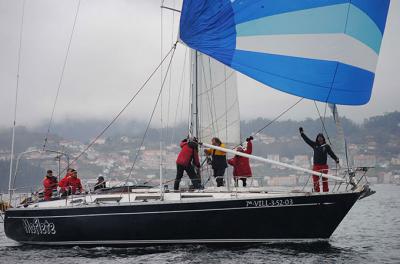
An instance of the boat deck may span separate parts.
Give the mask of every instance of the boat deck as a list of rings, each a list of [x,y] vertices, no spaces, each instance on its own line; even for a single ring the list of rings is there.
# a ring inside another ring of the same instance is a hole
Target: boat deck
[[[348,191],[329,193],[319,193],[305,192],[297,190],[287,191],[267,191],[260,188],[237,188],[233,191],[229,191],[225,188],[210,187],[203,190],[171,192],[165,192],[160,195],[160,189],[135,189],[128,193],[91,194],[77,195],[72,195],[65,198],[48,201],[40,201],[29,204],[21,204],[16,208],[57,208],[64,207],[62,208],[93,206],[122,205],[137,205],[142,204],[179,203],[202,202],[207,202],[219,200],[232,200],[270,198],[285,198],[305,196],[317,196],[331,194],[347,193],[352,191]]]

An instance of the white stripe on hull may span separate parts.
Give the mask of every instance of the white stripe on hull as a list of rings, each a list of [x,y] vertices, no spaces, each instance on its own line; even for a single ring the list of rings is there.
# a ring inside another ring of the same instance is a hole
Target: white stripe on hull
[[[10,216],[7,218],[14,219],[33,219],[37,218],[39,219],[44,218],[48,219],[55,218],[64,218],[85,217],[89,217],[106,216],[110,215],[114,216],[121,215],[135,215],[158,214],[181,213],[195,212],[216,211],[242,210],[257,209],[276,208],[289,207],[310,206],[321,205],[319,204],[326,205],[331,205],[335,203],[310,203],[308,204],[295,204],[291,205],[269,206],[259,206],[243,207],[225,208],[205,209],[185,210],[163,211],[140,212],[122,213],[95,214],[64,215],[54,216]]]
[[[372,49],[356,39],[345,34],[291,34],[289,35],[274,35],[254,36],[238,37],[236,41],[236,49],[241,50],[281,55],[330,61],[337,61],[370,71],[375,73],[378,56]]]

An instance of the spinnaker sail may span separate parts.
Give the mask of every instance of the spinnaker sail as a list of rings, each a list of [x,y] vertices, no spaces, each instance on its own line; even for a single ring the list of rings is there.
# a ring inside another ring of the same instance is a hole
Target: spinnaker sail
[[[180,40],[190,47],[205,54],[254,79],[284,92],[318,101],[347,105],[362,105],[370,100],[378,57],[384,32],[390,0],[237,0],[183,0],[180,24]]]

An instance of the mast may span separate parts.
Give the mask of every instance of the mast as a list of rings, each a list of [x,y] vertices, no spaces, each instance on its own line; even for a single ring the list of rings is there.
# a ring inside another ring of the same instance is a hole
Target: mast
[[[160,155],[159,160],[160,158],[159,169],[160,192],[160,199],[163,200],[163,158],[162,154],[163,146],[162,142],[163,138],[163,101],[162,90],[161,92],[160,113],[160,122],[161,126],[160,139],[160,146],[159,144],[160,151]],[[160,73],[161,76],[160,81],[160,87],[164,86],[163,85],[163,69],[162,65],[163,55],[163,10],[161,7],[160,12],[160,34],[161,32],[160,39],[160,60],[161,58]],[[161,6],[163,6],[163,4],[164,0],[161,0]]]
[[[198,102],[198,53],[197,51],[192,49],[191,52],[191,61],[192,61],[191,65],[192,71],[191,69],[192,74],[191,87],[191,122],[189,132],[190,130],[190,136],[199,139],[199,117],[198,113],[199,109]]]

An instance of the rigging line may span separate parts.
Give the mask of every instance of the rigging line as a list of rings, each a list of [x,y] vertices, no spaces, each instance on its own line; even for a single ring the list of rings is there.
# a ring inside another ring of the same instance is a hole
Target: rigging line
[[[191,90],[193,89],[188,89],[188,100],[186,100],[188,109],[187,110],[187,116],[186,125],[188,129],[190,125],[190,107]],[[182,98],[181,110],[181,114],[180,119],[184,121],[183,117],[185,101],[185,90],[187,89],[183,89]],[[185,77],[185,81],[189,81],[189,85],[187,82],[186,85],[188,84],[189,88],[191,80],[190,82],[191,77],[189,72],[189,76],[188,78],[186,74]],[[187,67],[189,70],[190,64],[190,60],[187,60],[185,67]],[[189,49],[188,47],[187,49]]]
[[[206,126],[204,126],[204,129],[212,128],[214,127],[214,123],[216,123],[224,118],[225,116],[226,115],[233,110],[235,109],[233,109],[238,103],[238,99],[236,96],[236,98],[229,107],[226,112],[221,113],[219,116],[216,116],[216,119],[213,121],[214,122]]]
[[[328,102],[325,102],[324,113],[323,119],[325,123],[326,121],[326,114],[327,110]]]
[[[13,122],[12,136],[11,147],[10,159],[9,176],[9,185],[10,205],[11,203],[11,196],[12,198],[11,189],[11,181],[13,170],[13,166],[15,138],[15,133],[17,114],[18,99],[19,85],[20,70],[21,60],[22,42],[23,30],[24,22],[25,10],[26,0],[23,0],[22,7],[21,23],[20,27],[19,46],[18,48],[17,63],[16,88],[15,93],[14,113]]]
[[[165,83],[166,79],[168,76],[168,72],[172,63],[173,58],[175,53],[176,48],[176,44],[175,43],[167,69],[166,73],[164,78],[159,92],[154,106],[149,120],[145,131],[142,138],[141,143],[137,151],[128,176],[126,182],[127,183],[131,176],[135,165],[146,137],[155,112],[162,93]]]
[[[174,45],[159,64],[150,75],[148,78],[139,89],[131,98],[120,111],[109,123],[96,137],[95,139],[91,141],[89,145],[75,158],[69,163],[72,164],[76,162],[102,135],[109,129],[122,114],[133,101],[137,96],[144,88],[152,78],[161,66],[165,60],[170,54],[173,50],[175,50],[176,45]],[[64,168],[63,173],[65,170]]]
[[[163,135],[164,131],[163,116],[163,95],[161,91],[160,117],[160,127],[161,125],[160,131],[159,150],[160,148],[159,164],[160,182],[161,182],[163,171],[163,157],[162,153],[163,147]],[[160,8],[160,60],[162,59],[163,55],[163,23],[164,25],[163,18],[163,10],[164,9]],[[160,85],[162,88],[163,82],[163,68],[161,65],[160,78]],[[164,2],[164,0],[161,1],[161,6],[163,6]],[[129,179],[131,172],[130,172],[128,177],[127,180]],[[160,191],[161,193],[161,188],[162,186],[160,184]],[[130,200],[130,196],[129,194],[129,198]]]
[[[288,108],[285,110],[280,114],[272,120],[270,121],[263,127],[256,132],[252,134],[254,136],[258,134],[266,128],[276,121],[285,114],[293,108],[303,100],[305,98],[300,98],[300,99]]]
[[[327,103],[331,94],[336,77],[339,65],[339,62],[337,62],[334,74],[331,85],[330,89],[325,102]],[[346,34],[348,23],[349,18],[350,8],[352,4],[352,0],[350,0],[348,4],[347,12],[346,16],[346,20],[344,28],[343,34]],[[324,115],[324,120],[325,118],[325,113]]]
[[[214,119],[217,118],[217,109],[215,101],[215,98],[214,89],[210,89],[211,97],[210,95],[212,105],[214,108]],[[213,77],[212,72],[216,72],[214,71],[212,71],[212,62],[210,57],[209,56],[205,57],[208,59],[209,69],[210,83],[209,83],[211,88],[213,84]],[[220,130],[217,122],[215,125],[216,129],[216,133],[219,138],[220,136],[219,137]],[[213,114],[212,110],[211,113],[212,114]],[[223,67],[225,67],[224,64]],[[204,72],[204,69],[203,70]]]
[[[81,0],[78,0],[78,2],[74,19],[74,21],[70,36],[69,41],[67,48],[66,56],[65,56],[63,65],[60,78],[59,81],[55,99],[54,102],[52,111],[46,135],[44,139],[43,150],[45,150],[50,132],[51,126],[53,121],[56,105],[58,100],[59,94],[63,79],[67,62],[73,37],[75,30],[77,20],[80,8]]]
[[[317,110],[320,120],[322,124],[323,129],[325,133],[327,136],[328,141],[331,146],[333,144],[331,143],[329,135],[326,129],[324,120],[323,120],[320,112],[315,100],[314,99],[314,104]]]
[[[201,63],[202,69],[205,88],[205,89],[210,92],[202,93],[206,95],[206,99],[209,106],[209,111],[211,122],[206,128],[211,127],[213,135],[219,137],[219,133],[220,131],[218,125],[217,120],[214,120],[218,117],[217,114],[217,110],[214,97],[214,89],[211,88],[213,80],[212,75],[211,65],[211,60],[209,56],[205,57],[202,55]],[[204,64],[204,58],[208,59],[208,65],[210,81],[209,85],[210,89],[209,87],[208,89],[207,80]],[[205,112],[203,117],[204,119],[206,115]],[[201,104],[203,108],[204,108],[204,104]],[[205,127],[204,128],[203,126],[202,131],[204,131]],[[201,139],[204,139],[204,137],[202,134],[203,138]],[[201,98],[202,98],[203,101],[203,95]],[[203,121],[202,124],[204,123]]]
[[[190,87],[188,95],[189,96],[188,101],[187,121],[189,135],[191,135],[193,132],[192,113],[193,105],[193,95],[192,97],[193,91],[194,79],[193,72],[194,74],[193,58],[193,54],[191,50],[190,56],[191,58],[189,62],[190,71],[189,76],[189,87]],[[183,106],[182,104],[182,108],[183,110]]]
[[[205,73],[204,60],[203,62],[204,55],[200,55],[201,57],[201,70],[203,74],[203,79],[206,90],[210,90],[210,94],[206,93],[206,98],[209,105],[210,115],[211,120],[211,124],[214,125],[215,124],[214,119],[213,111],[215,111],[215,114],[216,116],[215,103],[213,103],[213,96],[212,89],[208,89],[207,80],[207,78]],[[211,76],[211,64],[209,59],[208,64],[209,68],[210,72],[209,71],[210,77],[210,88],[211,86],[212,79]],[[218,127],[217,129],[214,128],[216,127],[212,126],[212,129],[215,134],[216,130],[218,131]],[[203,100],[202,99],[201,103],[203,109]],[[203,118],[204,118],[202,114],[201,116]],[[202,97],[200,98],[203,99]],[[214,104],[214,109],[213,107]],[[203,123],[202,121],[201,124]]]
[[[216,84],[208,89],[203,91],[204,92],[199,93],[199,95],[202,95],[210,91],[211,90],[213,90],[226,82],[232,77],[234,76],[235,71],[231,71],[231,73],[223,80],[217,84]],[[226,65],[225,67],[227,67]]]
[[[168,138],[170,131],[169,133],[169,128],[170,110],[171,90],[172,82],[172,67],[171,65],[171,69],[169,72],[169,78],[168,97],[167,112],[166,131],[166,138]],[[172,12],[172,24],[171,37],[171,41],[173,45],[174,43],[174,30],[175,12]],[[175,0],[173,2],[173,7],[175,7]]]
[[[225,116],[225,138],[226,142],[229,142],[228,135],[228,119],[227,98],[227,84],[225,81],[224,85],[224,89],[225,107],[226,118]],[[226,71],[226,67],[224,65],[224,79],[228,78],[227,77]]]
[[[240,126],[240,119],[235,119],[237,120],[234,120],[227,124],[226,130],[227,130],[231,127],[237,123],[239,123]],[[212,132],[208,132],[210,133],[204,135],[204,138],[209,137],[210,137],[214,134]]]
[[[175,112],[174,125],[173,124],[175,132],[173,134],[172,132],[171,140],[171,144],[174,142],[175,138],[176,127],[178,112],[179,107],[181,99],[181,92],[182,94],[182,105],[183,103],[183,95],[182,90],[184,78],[185,77],[186,67],[187,53],[188,49],[186,47],[185,52],[183,64],[183,68],[180,82],[178,96],[176,108]]]

